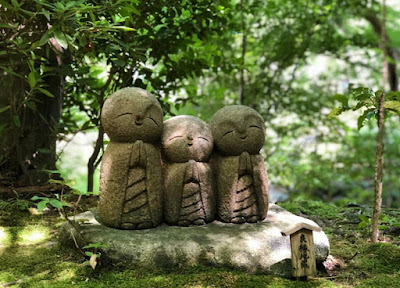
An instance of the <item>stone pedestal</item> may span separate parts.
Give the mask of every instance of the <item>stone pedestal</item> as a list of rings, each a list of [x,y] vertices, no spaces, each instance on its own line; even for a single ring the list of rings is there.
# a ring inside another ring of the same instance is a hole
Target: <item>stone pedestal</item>
[[[299,223],[304,223],[315,226],[319,226],[315,222],[295,215],[272,203],[269,209],[267,218],[261,222],[253,224],[240,224],[224,223],[216,221],[202,226],[188,227],[169,226],[165,224],[152,229],[140,230],[117,230],[100,224],[97,212],[87,212],[77,215],[76,219],[88,219],[85,223],[80,225],[82,234],[88,243],[100,242],[110,246],[102,251],[102,257],[106,258],[116,264],[127,268],[136,266],[154,268],[160,268],[171,271],[199,264],[208,266],[221,267],[244,270],[250,273],[263,273],[286,277],[291,277],[291,257],[290,240],[288,236],[282,236],[281,232]],[[329,242],[325,232],[314,232],[315,253],[317,261],[323,261],[329,254]],[[75,232],[66,222],[60,229],[60,241],[67,245],[74,246],[69,231]]]

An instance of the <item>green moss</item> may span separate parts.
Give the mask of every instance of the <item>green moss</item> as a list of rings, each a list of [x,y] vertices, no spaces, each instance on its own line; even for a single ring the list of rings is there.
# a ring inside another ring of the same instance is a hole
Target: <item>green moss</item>
[[[139,268],[130,270],[104,263],[94,270],[83,264],[87,259],[73,249],[54,246],[58,222],[57,214],[41,215],[31,215],[27,212],[16,212],[15,216],[7,214],[9,221],[1,220],[0,239],[0,284],[22,280],[16,287],[30,287],[34,288],[49,287],[61,288],[72,287],[94,288],[111,287],[133,288],[138,287],[190,287],[194,288],[217,287],[273,287],[305,288],[312,287],[400,287],[400,248],[392,244],[371,244],[362,234],[357,233],[356,224],[350,224],[340,218],[333,216],[339,214],[342,208],[316,201],[302,201],[281,205],[293,212],[307,213],[311,216],[319,217],[323,220],[332,219],[332,233],[330,237],[332,255],[344,261],[346,266],[337,271],[335,278],[326,278],[322,275],[308,281],[297,281],[266,275],[251,275],[245,272],[232,270],[199,266],[184,270],[172,270],[168,273],[156,269],[148,270]]]
[[[279,203],[280,206],[293,213],[297,215],[302,215],[315,216],[319,218],[328,220],[341,218],[342,217],[340,213],[342,209],[335,205],[330,203],[325,203],[321,201],[305,200],[295,200],[297,201],[285,202]]]

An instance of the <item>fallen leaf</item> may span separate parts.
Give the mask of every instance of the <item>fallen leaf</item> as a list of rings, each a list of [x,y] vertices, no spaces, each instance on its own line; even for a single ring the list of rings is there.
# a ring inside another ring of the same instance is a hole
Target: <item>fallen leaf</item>
[[[93,270],[94,270],[97,264],[97,256],[96,254],[92,254],[90,258],[90,264]]]

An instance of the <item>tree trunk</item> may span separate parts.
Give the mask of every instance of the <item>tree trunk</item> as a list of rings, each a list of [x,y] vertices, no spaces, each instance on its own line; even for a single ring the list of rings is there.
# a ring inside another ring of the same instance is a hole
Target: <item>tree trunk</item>
[[[98,130],[98,137],[92,154],[88,161],[87,167],[88,167],[87,190],[89,192],[93,192],[94,174],[95,170],[101,161],[101,156],[98,160],[98,155],[104,146],[103,141],[104,143],[104,129],[101,123],[101,113],[102,109],[105,99],[105,94],[111,83],[115,75],[118,70],[114,65],[110,70],[107,81],[100,91],[99,100],[100,104],[100,108],[99,115],[97,120]],[[119,74],[122,75],[121,71]]]
[[[44,169],[55,170],[56,154],[56,144],[59,120],[61,116],[61,112],[63,96],[64,80],[61,76],[49,76],[43,79],[47,85],[46,89],[54,95],[54,99],[41,93],[34,96],[34,101],[30,101],[30,105],[26,104],[21,104],[26,95],[25,93],[29,88],[25,80],[11,75],[4,75],[0,85],[0,89],[2,92],[0,105],[9,105],[12,107],[7,111],[2,113],[1,118],[4,130],[0,130],[0,134],[2,134],[0,146],[1,150],[0,153],[3,158],[0,162],[0,173],[12,176],[18,183],[18,185],[38,185],[45,184],[49,178],[49,172],[44,171]],[[58,64],[54,52],[49,62],[51,67],[57,67]],[[17,72],[21,75],[26,75],[30,73],[28,67],[23,67]]]
[[[377,138],[376,147],[375,169],[374,182],[374,205],[373,209],[372,230],[372,235],[371,239],[374,243],[378,242],[379,233],[378,226],[381,210],[382,201],[383,175],[384,149],[384,109],[385,93],[382,93],[379,102],[378,128],[379,130]]]
[[[387,62],[387,67],[386,76],[385,76],[390,86],[390,91],[398,91],[398,84],[399,84],[395,59],[395,52],[390,45],[389,39],[385,27],[384,20],[381,21],[378,17],[375,12],[371,11],[365,12],[365,18],[372,26],[376,34],[380,39],[381,48],[385,55],[385,60],[387,61],[387,58],[391,59],[390,63]],[[387,8],[382,8],[385,9]]]
[[[387,78],[390,82],[391,78],[387,76],[390,71],[390,66],[388,62],[388,51],[386,42],[387,38],[385,23],[386,21],[386,1],[383,0],[381,30],[380,29],[381,48],[383,51],[384,57],[382,73],[382,87],[383,91],[379,98],[378,109],[378,128],[379,130],[376,143],[375,173],[374,176],[374,201],[372,225],[372,234],[371,239],[373,243],[378,242],[379,234],[378,225],[381,212],[382,199],[383,177],[384,149],[384,113],[385,93]]]
[[[103,148],[104,134],[104,130],[102,125],[101,124],[99,125],[98,136],[94,149],[94,150],[88,162],[88,174],[87,191],[89,192],[93,192],[94,184],[94,173],[100,161],[98,160],[97,159],[101,149]]]

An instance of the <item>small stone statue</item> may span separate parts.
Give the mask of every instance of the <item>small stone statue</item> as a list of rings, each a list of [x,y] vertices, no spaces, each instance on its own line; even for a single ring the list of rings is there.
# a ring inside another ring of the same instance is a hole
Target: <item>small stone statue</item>
[[[216,180],[217,188],[217,216],[222,222],[243,223],[247,222],[252,223],[260,221],[266,217],[268,209],[268,180],[263,158],[259,153],[265,141],[265,126],[264,121],[260,114],[250,107],[239,105],[235,105],[225,107],[216,112],[210,121],[210,125],[214,136],[216,149],[212,157],[212,163]]]
[[[99,209],[102,222],[108,226],[121,229],[144,229],[154,227],[162,222],[162,177],[161,158],[159,145],[163,126],[163,113],[160,105],[156,98],[146,91],[139,88],[124,88],[114,93],[105,101],[102,112],[101,119],[104,130],[110,138],[110,142],[103,156],[100,175],[100,194]]]
[[[164,166],[164,187],[165,191],[164,200],[164,215],[165,221],[169,224],[182,226],[197,225],[201,225],[213,221],[215,212],[215,206],[212,171],[208,162],[211,156],[214,142],[210,127],[204,122],[196,117],[188,116],[176,116],[164,122],[164,129],[162,137],[162,151]]]

